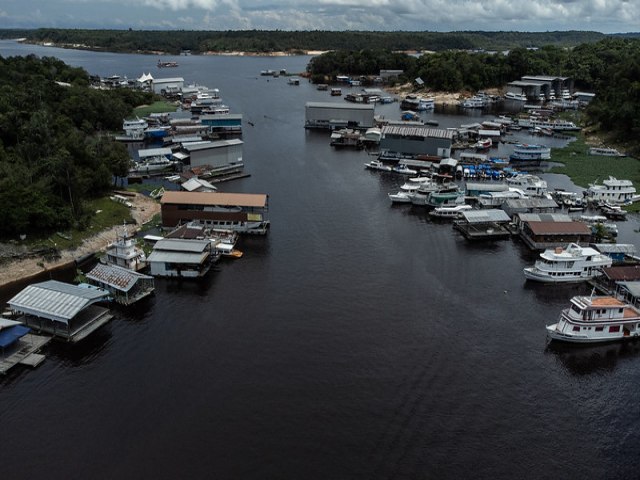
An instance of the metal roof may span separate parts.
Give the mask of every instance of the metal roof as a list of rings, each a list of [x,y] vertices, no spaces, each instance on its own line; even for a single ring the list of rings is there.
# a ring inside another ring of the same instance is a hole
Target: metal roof
[[[592,244],[592,246],[602,253],[613,253],[636,254],[636,248],[634,244],[616,244],[600,243]]]
[[[528,197],[526,198],[522,198],[508,199],[505,201],[506,207],[510,209],[525,208],[558,208],[558,204],[554,200],[542,197]]]
[[[143,279],[152,279],[153,277],[146,275],[118,266],[98,263],[91,271],[85,275],[88,279],[103,283],[121,291],[127,292],[133,287],[138,280]]]
[[[441,129],[424,126],[414,126],[386,125],[382,127],[382,132],[383,136],[387,134],[392,135],[397,135],[407,137],[411,136],[413,137],[434,138],[453,139],[453,132],[446,129]]]
[[[203,122],[206,120],[230,120],[228,119],[235,120],[243,120],[243,114],[235,113],[230,113],[228,114],[206,114],[200,116],[200,121]]]
[[[19,312],[66,323],[91,304],[107,298],[110,294],[106,290],[95,287],[88,288],[64,283],[53,280],[31,285],[25,288],[8,302],[11,308]]]
[[[511,220],[508,214],[504,211],[500,209],[484,209],[482,210],[475,210],[463,211],[461,212],[466,221],[473,224],[478,223],[505,222],[509,222]]]
[[[604,267],[602,270],[605,275],[611,280],[618,281],[631,281],[640,280],[640,266],[636,265],[627,265],[625,266],[620,266]]]
[[[210,240],[186,239],[165,238],[158,241],[154,246],[153,252],[160,251],[180,252],[191,253],[197,253],[204,252],[210,245]]]
[[[624,282],[619,282],[619,285],[623,287],[634,297],[640,297],[640,281],[622,281]]]
[[[184,78],[182,77],[171,77],[167,78],[163,78],[153,79],[153,84],[166,83],[184,82]]]
[[[154,250],[147,259],[148,263],[153,263],[157,262],[162,263],[171,263],[194,264],[200,264],[205,260],[209,253],[189,253],[181,252],[159,251]]]
[[[170,155],[173,151],[169,148],[154,148],[152,149],[142,149],[138,150],[138,157],[141,159],[149,157],[158,156],[163,156]]]
[[[231,139],[227,140],[223,140],[212,142],[203,142],[183,143],[182,147],[189,152],[204,150],[216,148],[222,148],[237,145],[242,145],[244,142],[238,139]]]
[[[187,191],[191,192],[196,190],[202,188],[206,189],[210,191],[216,191],[218,187],[216,187],[209,182],[205,180],[197,178],[198,177],[194,177],[181,184],[181,188]]]
[[[559,213],[521,213],[517,214],[518,218],[523,222],[570,222],[574,220],[567,214]]]
[[[537,235],[552,234],[572,234],[591,235],[592,231],[588,225],[584,223],[575,221],[568,222],[527,222],[533,234]]]
[[[324,102],[308,102],[305,104],[305,108],[322,108],[348,110],[374,110],[375,106],[374,104],[354,104],[346,103]]]
[[[267,204],[267,194],[261,194],[230,193],[208,192],[192,192],[166,191],[161,198],[161,205],[169,204],[206,205],[235,206],[261,208],[265,208]]]

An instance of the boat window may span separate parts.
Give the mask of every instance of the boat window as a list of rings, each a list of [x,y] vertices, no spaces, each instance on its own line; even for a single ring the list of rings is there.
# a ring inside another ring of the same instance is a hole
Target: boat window
[[[582,313],[580,309],[580,308],[573,304],[572,303],[571,308],[572,310],[577,313],[580,314]]]
[[[580,327],[578,326],[574,326],[573,329],[573,331],[580,331]]]
[[[621,313],[623,313],[624,308],[623,310],[623,308],[619,308],[618,312]]]
[[[614,326],[610,326],[609,328],[609,332],[611,333],[615,333],[620,331],[620,326],[618,325]]]
[[[602,326],[597,326],[596,328],[595,326],[595,331],[599,332],[602,331],[603,331],[604,327]]]

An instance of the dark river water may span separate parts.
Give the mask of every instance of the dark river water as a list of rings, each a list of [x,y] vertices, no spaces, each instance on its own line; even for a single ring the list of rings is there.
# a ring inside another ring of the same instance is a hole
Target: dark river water
[[[310,57],[260,58],[188,56],[178,58],[179,68],[159,70],[154,56],[84,52],[0,42],[0,55],[51,55],[100,75],[120,74],[133,78],[150,71],[155,77],[174,76],[220,89],[223,101],[245,118],[243,158],[250,177],[220,185],[222,191],[269,193],[271,230],[266,238],[245,238],[239,246],[246,256],[234,262],[222,262],[201,283],[156,279],[156,295],[132,309],[115,309],[115,320],[80,345],[51,344],[45,362],[35,370],[18,368],[0,380],[1,478],[134,479],[147,478],[288,479],[638,478],[640,461],[640,346],[633,343],[581,348],[547,347],[545,329],[573,295],[587,292],[584,286],[550,287],[525,283],[522,271],[536,257],[515,239],[491,244],[469,244],[447,224],[431,222],[424,211],[409,207],[392,207],[386,195],[404,180],[364,170],[367,153],[331,149],[328,134],[304,130],[304,102],[331,99],[304,81],[299,87],[258,75],[261,70],[286,68],[290,72],[303,71]],[[619,224],[619,242],[638,244],[638,217]],[[478,120],[464,115],[430,114],[445,127]],[[565,176],[546,174],[551,187],[574,188]],[[385,117],[400,118],[398,103],[376,107]],[[513,140],[537,141],[524,133]]]

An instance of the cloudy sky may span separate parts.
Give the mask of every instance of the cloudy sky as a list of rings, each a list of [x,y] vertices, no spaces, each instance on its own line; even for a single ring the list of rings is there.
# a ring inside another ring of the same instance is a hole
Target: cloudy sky
[[[636,32],[640,30],[640,0],[1,0],[0,5],[0,28],[58,27],[63,28],[107,28],[213,30],[259,29],[264,30],[382,30],[439,31],[480,30],[546,31],[561,30],[591,30],[606,33]]]

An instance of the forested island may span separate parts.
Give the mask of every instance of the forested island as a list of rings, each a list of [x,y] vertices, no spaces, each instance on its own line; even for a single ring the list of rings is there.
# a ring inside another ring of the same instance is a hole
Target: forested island
[[[177,54],[186,51],[196,54],[211,52],[246,52],[258,54],[281,52],[297,54],[309,51],[380,49],[395,51],[424,51],[471,50],[503,51],[520,47],[529,48],[550,45],[569,48],[582,44],[597,42],[606,38],[620,36],[636,36],[640,34],[609,35],[598,32],[583,31],[529,32],[494,32],[472,31],[450,32],[419,32],[397,31],[393,32],[369,31],[274,31],[258,30],[224,31],[163,31],[60,29],[43,28],[31,30],[0,30],[0,38],[24,38],[26,42],[41,43],[52,43],[58,46],[135,53],[158,53]]]
[[[133,107],[151,101],[153,94],[127,89],[104,91],[89,88],[89,75],[83,69],[71,67],[56,58],[30,56],[24,57],[0,58],[0,205],[0,238],[15,238],[19,234],[39,234],[66,230],[71,227],[82,229],[88,225],[95,212],[88,208],[88,201],[105,195],[112,187],[114,176],[126,176],[129,168],[129,156],[125,147],[112,139],[106,132],[120,130],[123,118],[130,114]]]

